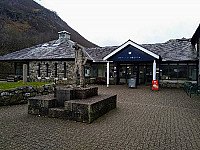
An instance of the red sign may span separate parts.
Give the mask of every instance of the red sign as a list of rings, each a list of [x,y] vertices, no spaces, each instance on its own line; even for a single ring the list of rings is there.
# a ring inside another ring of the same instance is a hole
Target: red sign
[[[158,92],[159,88],[158,80],[152,80],[152,90],[157,90]]]

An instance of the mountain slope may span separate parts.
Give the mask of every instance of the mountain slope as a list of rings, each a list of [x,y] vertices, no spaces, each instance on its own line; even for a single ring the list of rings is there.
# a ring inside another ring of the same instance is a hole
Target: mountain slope
[[[59,38],[57,32],[65,30],[71,33],[71,39],[86,47],[94,47],[98,46],[83,38],[78,32],[73,29],[59,17],[56,13],[49,10],[43,7],[32,0],[0,0],[0,55],[6,54],[18,50],[38,44]]]

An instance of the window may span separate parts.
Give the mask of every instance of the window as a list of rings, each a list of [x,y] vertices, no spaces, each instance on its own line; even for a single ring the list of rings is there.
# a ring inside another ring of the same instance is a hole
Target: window
[[[187,64],[179,64],[178,69],[178,79],[187,80],[187,75],[188,77],[187,72],[188,72],[187,69]]]
[[[23,63],[16,63],[15,66],[15,71],[16,75],[23,75]]]
[[[38,71],[37,69],[38,73],[38,77],[41,77],[41,65],[42,64],[38,63]]]
[[[46,77],[49,77],[49,65],[50,64],[46,63]]]
[[[197,76],[196,72],[197,74],[196,70],[197,72],[196,67],[195,65],[190,65],[189,68],[189,73],[188,71],[189,75],[188,76],[189,80],[195,81],[196,79],[197,81]]]
[[[57,69],[58,64],[56,62],[55,65],[55,77],[57,77],[58,76]]]
[[[90,77],[90,68],[89,67],[85,67],[85,77]]]
[[[169,64],[169,68],[168,72],[169,74],[169,78],[173,80],[173,79],[177,79],[178,70],[177,65],[178,64]]]
[[[64,64],[64,78],[67,78],[67,67],[66,69],[67,66],[65,61]]]
[[[161,79],[169,79],[168,70],[168,64],[161,64],[161,72],[160,70]]]
[[[92,73],[91,76],[94,77],[98,77],[98,67],[96,66],[92,66],[91,71],[92,69]]]
[[[165,79],[178,80],[190,80],[194,81],[197,80],[197,75],[196,70],[197,72],[197,67],[195,63],[183,63],[175,64],[177,63],[170,64],[170,63],[168,64],[161,64],[161,68],[160,73],[161,79]]]

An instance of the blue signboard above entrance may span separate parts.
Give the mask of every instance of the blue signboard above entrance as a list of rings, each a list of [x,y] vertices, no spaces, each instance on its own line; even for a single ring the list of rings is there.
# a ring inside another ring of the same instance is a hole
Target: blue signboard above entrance
[[[155,58],[144,52],[136,48],[131,45],[129,45],[127,46],[123,49],[114,55],[109,58],[108,61],[151,61],[155,60]]]

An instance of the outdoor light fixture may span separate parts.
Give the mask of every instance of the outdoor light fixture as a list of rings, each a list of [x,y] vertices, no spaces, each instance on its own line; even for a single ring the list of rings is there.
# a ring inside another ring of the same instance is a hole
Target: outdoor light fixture
[[[131,53],[133,52],[128,52],[129,55],[133,54]]]

